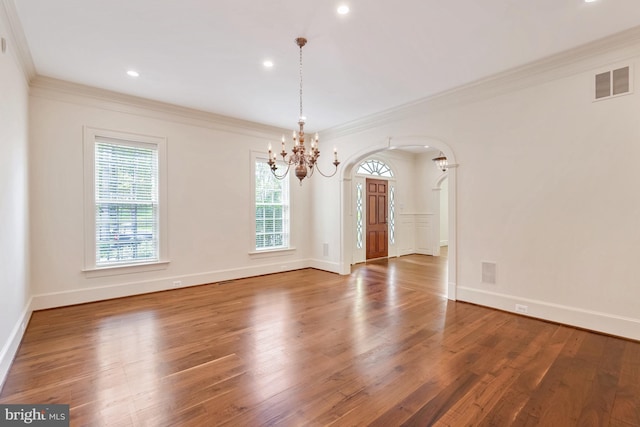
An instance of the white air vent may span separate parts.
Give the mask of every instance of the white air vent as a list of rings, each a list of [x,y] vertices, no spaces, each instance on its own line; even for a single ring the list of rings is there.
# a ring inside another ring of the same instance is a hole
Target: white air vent
[[[630,70],[628,66],[623,68],[617,69],[612,72],[612,94],[616,95],[630,92]]]
[[[596,74],[595,77],[595,99],[597,100],[614,96],[626,94],[631,92],[631,79],[630,66],[624,67]]]
[[[597,74],[595,77],[595,98],[599,99],[611,96],[611,73],[609,70],[608,72]]]
[[[482,283],[491,284],[496,284],[496,263],[488,262],[482,262]]]

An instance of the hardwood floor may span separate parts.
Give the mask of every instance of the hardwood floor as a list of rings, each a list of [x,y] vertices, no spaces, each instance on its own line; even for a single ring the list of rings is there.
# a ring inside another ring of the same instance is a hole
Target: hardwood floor
[[[273,425],[296,426],[406,425],[423,426],[640,426],[640,344],[463,303],[445,300],[445,258],[414,255],[358,265],[348,277],[310,269],[38,312],[34,313],[0,398],[0,403],[65,403],[71,406],[71,425],[146,426]]]

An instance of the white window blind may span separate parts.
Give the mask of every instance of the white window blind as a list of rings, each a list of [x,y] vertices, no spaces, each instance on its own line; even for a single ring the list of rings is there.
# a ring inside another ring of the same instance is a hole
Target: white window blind
[[[284,248],[289,247],[289,183],[288,179],[279,180],[274,177],[266,160],[256,158],[255,165],[255,238],[257,250]]]
[[[95,205],[96,267],[102,267],[112,265],[159,261],[158,180],[158,150],[155,144],[114,140],[107,138],[95,138]]]

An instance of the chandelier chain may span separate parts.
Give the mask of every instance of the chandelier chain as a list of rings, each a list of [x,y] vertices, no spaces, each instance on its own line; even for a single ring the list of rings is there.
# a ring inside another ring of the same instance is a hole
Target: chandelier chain
[[[303,106],[302,102],[303,98],[303,63],[302,50],[303,46],[300,46],[299,53],[299,68],[300,84],[299,95],[300,111],[299,118],[303,117]]]

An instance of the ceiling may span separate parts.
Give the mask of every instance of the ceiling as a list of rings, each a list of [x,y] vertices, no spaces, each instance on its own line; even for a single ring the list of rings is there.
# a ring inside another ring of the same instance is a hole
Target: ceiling
[[[640,0],[599,0],[589,4],[581,0],[345,0],[352,12],[343,16],[336,14],[337,1],[311,0],[13,0],[38,74],[42,75],[270,125],[293,129],[298,118],[298,48],[293,40],[300,35],[310,40],[304,50],[304,111],[309,132],[331,128],[495,74],[595,40],[640,25]],[[141,73],[139,78],[129,77],[125,71],[133,69]],[[269,70],[261,64],[268,58],[276,64]]]

